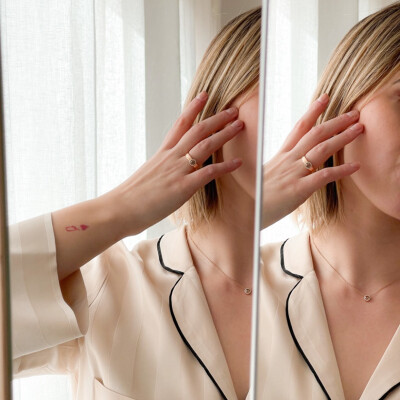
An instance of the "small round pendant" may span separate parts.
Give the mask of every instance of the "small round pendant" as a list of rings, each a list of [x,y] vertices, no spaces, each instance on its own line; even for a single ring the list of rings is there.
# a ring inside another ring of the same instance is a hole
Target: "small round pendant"
[[[246,295],[250,295],[252,292],[253,291],[249,288],[245,288],[244,291],[244,292]]]
[[[371,298],[370,296],[366,295],[362,298],[367,302],[370,302]]]

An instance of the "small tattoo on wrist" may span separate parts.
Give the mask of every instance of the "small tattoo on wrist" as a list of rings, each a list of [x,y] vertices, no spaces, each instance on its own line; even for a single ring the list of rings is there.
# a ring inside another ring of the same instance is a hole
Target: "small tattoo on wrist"
[[[68,226],[64,229],[68,232],[81,231],[83,231],[89,228],[89,226],[82,224],[83,225],[76,226],[74,225]]]

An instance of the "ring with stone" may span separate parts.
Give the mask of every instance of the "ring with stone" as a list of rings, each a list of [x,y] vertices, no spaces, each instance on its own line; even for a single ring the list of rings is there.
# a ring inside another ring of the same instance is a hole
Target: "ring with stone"
[[[304,156],[302,158],[303,165],[304,163],[305,168],[311,172],[314,172],[314,168],[311,162]]]
[[[199,167],[197,163],[196,159],[195,159],[191,156],[189,152],[188,152],[185,157],[186,157],[188,161],[190,166],[194,168],[195,170],[199,169]]]

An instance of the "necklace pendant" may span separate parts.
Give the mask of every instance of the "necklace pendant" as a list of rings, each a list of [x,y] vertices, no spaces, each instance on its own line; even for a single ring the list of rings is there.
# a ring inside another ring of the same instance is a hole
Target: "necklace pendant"
[[[249,288],[245,288],[244,291],[244,292],[246,295],[250,295],[252,292],[253,291]]]
[[[371,301],[371,297],[368,295],[364,295],[363,299],[367,302],[370,302]]]

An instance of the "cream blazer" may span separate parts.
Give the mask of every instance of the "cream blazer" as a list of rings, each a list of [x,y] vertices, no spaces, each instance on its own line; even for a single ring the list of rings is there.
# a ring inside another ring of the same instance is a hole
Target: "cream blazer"
[[[57,276],[54,232],[49,214],[10,227],[12,312],[14,371],[16,377],[58,373],[71,375],[74,399],[81,400],[237,400],[227,363],[187,244],[185,227],[171,231],[158,240],[143,241],[130,252],[120,241],[60,283]],[[311,258],[308,234],[302,234],[283,243],[269,245],[262,248],[260,304],[260,325],[257,399],[286,400],[344,399],[343,391],[318,284]],[[400,334],[398,329],[360,400],[400,399]]]

